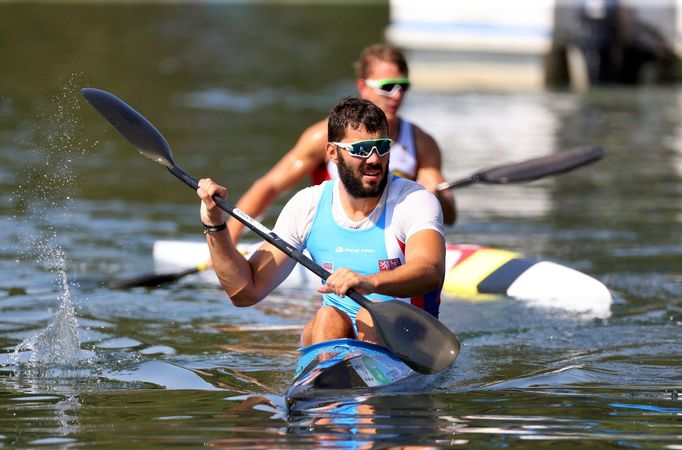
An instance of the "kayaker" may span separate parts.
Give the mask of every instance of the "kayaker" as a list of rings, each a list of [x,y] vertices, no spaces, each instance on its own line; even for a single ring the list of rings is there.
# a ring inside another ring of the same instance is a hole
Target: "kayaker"
[[[441,152],[435,140],[419,127],[399,117],[398,112],[410,84],[407,61],[398,48],[385,44],[375,44],[364,49],[355,65],[356,75],[356,87],[360,97],[371,101],[383,110],[388,120],[389,136],[394,141],[390,166],[391,171],[400,176],[416,181],[436,195],[442,207],[445,225],[453,225],[456,220],[456,208],[452,190],[438,191],[435,186],[446,180],[441,172]],[[329,160],[326,150],[327,138],[327,117],[306,129],[291,150],[283,156],[277,164],[251,186],[237,203],[237,207],[253,217],[261,216],[273,201],[310,175],[314,184],[336,177],[337,171],[333,161]],[[243,230],[243,224],[231,218],[228,224],[232,238],[236,242]]]
[[[324,295],[322,306],[304,328],[301,342],[304,346],[332,339],[356,337],[363,340],[378,342],[368,313],[344,295],[351,287],[374,300],[403,298],[437,317],[444,274],[445,243],[441,209],[435,196],[415,182],[390,174],[388,169],[391,149],[386,115],[369,100],[347,97],[338,102],[331,110],[328,122],[328,136],[325,148],[328,159],[338,165],[339,180],[331,180],[301,190],[285,205],[274,227],[274,232],[299,250],[307,249],[318,264],[333,273],[317,290]],[[262,244],[247,261],[236,248],[225,222],[225,214],[212,199],[213,195],[225,196],[228,190],[209,179],[201,179],[197,193],[202,200],[201,218],[215,271],[225,291],[235,306],[251,306],[262,300],[285,279],[294,267],[295,261],[269,243]]]

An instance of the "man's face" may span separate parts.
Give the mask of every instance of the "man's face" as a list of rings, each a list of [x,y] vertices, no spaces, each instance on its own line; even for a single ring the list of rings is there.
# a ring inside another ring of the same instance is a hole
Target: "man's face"
[[[375,89],[369,86],[362,80],[358,80],[357,86],[361,98],[369,100],[383,110],[389,121],[395,118],[403,100],[405,95],[404,91],[395,94],[389,97],[378,94]],[[370,69],[367,79],[376,80],[402,78],[406,75],[401,72],[396,64],[384,61],[374,60],[370,65]]]
[[[387,182],[389,157],[390,153],[380,157],[374,150],[368,158],[353,157],[344,149],[337,146],[337,162],[339,177],[347,192],[354,198],[368,198],[377,197],[382,194]],[[346,129],[346,136],[339,142],[348,143],[385,137],[381,133],[368,133],[362,124],[358,130],[354,130],[350,127]]]

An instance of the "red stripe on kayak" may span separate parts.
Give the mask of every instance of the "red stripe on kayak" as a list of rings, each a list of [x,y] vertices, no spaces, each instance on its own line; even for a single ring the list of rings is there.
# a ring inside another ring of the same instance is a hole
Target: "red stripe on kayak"
[[[454,267],[463,262],[474,254],[480,250],[488,249],[491,247],[487,247],[475,245],[464,245],[450,244],[446,244],[446,251],[452,252],[456,252],[461,253],[459,257],[452,266],[447,268],[448,270]]]

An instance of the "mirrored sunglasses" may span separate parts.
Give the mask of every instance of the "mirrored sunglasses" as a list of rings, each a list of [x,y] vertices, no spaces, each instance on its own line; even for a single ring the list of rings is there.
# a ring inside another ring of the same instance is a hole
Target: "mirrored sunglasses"
[[[353,156],[368,159],[372,152],[376,151],[379,156],[383,156],[389,153],[391,148],[392,139],[386,138],[380,138],[380,139],[357,141],[359,142],[349,143],[333,142],[331,143],[344,149]]]
[[[372,88],[380,95],[389,97],[395,95],[400,92],[406,92],[410,86],[410,80],[407,78],[396,78],[392,79],[380,79],[378,80],[366,79],[365,83]]]

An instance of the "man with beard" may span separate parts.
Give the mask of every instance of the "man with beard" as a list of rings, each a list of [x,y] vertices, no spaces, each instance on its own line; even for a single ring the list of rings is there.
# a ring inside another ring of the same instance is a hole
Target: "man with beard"
[[[331,110],[328,121],[327,157],[338,165],[339,178],[299,191],[284,207],[274,228],[275,233],[300,251],[307,249],[314,261],[332,273],[317,291],[323,294],[323,305],[305,327],[301,340],[303,346],[333,339],[354,337],[379,344],[369,313],[344,295],[351,287],[374,301],[398,298],[408,301],[437,317],[444,274],[444,260],[445,250],[441,209],[435,196],[416,183],[389,173],[388,168],[391,148],[386,117],[380,108],[366,100],[348,97],[339,101]],[[235,247],[225,224],[225,215],[212,199],[213,195],[226,196],[227,190],[207,178],[199,182],[198,196],[202,199],[201,217],[216,274],[233,304],[237,306],[251,306],[262,300],[287,277],[296,263],[270,243],[264,243],[247,261]]]

